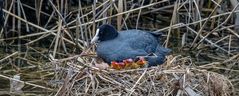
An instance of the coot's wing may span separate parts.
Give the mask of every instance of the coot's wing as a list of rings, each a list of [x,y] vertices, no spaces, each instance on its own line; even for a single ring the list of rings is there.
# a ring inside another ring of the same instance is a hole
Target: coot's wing
[[[163,63],[165,59],[165,57],[171,50],[167,48],[162,47],[160,44],[159,37],[162,35],[160,34],[153,33],[141,31],[133,31],[136,33],[134,38],[131,40],[130,45],[134,50],[142,50],[140,51],[144,50],[145,54],[143,55],[137,55],[139,56],[146,56],[146,57],[145,58],[148,62],[148,66],[155,66]],[[147,55],[151,54],[152,53],[156,54],[156,56],[147,56],[145,55]]]
[[[158,39],[153,35],[151,33],[139,30],[129,30],[125,31],[119,32],[120,33],[120,37],[118,38],[124,38],[124,42],[127,42],[131,49],[132,48],[134,50],[143,50],[148,53],[154,53],[158,44]]]
[[[105,62],[110,63],[112,62],[110,61],[116,61],[121,62],[126,59],[132,58],[133,59],[138,56],[144,56],[148,54],[144,49],[137,49],[133,48],[129,45],[128,41],[125,41],[126,39],[123,40],[119,38],[116,38],[116,39],[108,41],[100,42],[97,46],[97,55],[102,58]]]
[[[103,58],[104,61],[108,63],[110,63],[112,61],[122,62],[123,60],[131,58],[131,59],[135,59],[138,56],[146,56],[148,53],[141,49],[135,50],[131,48],[128,46],[121,47],[117,46],[116,46],[115,50],[107,51],[106,50],[103,52],[98,52],[98,56],[102,58]]]
[[[166,48],[163,47],[160,43],[160,39],[159,39],[162,34],[158,33],[155,33],[143,31],[137,30],[138,31],[134,31],[135,35],[135,37],[134,37],[129,41],[132,41],[128,44],[132,47],[131,48],[138,50],[138,49],[142,49],[149,54],[152,53],[154,53],[158,55],[164,55],[164,56],[168,55],[171,51],[170,49]],[[131,34],[133,33],[132,31]]]

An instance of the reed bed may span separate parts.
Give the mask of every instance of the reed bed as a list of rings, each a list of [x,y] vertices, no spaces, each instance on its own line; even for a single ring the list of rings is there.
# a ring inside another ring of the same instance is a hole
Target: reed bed
[[[239,20],[238,9],[239,4],[237,0],[55,0],[5,0],[3,9],[5,22],[0,33],[0,70],[0,95],[10,95],[14,94],[27,95],[176,95],[201,96],[208,95],[219,96],[238,95],[239,91],[239,75],[238,67],[239,57],[239,39],[238,24]],[[148,68],[144,68],[125,70],[115,70],[108,68],[102,68],[97,65],[104,65],[106,64],[97,58],[95,52],[95,46],[88,43],[93,36],[98,26],[105,23],[113,24],[118,30],[137,29],[163,33],[161,40],[164,46],[174,50],[163,65]]]

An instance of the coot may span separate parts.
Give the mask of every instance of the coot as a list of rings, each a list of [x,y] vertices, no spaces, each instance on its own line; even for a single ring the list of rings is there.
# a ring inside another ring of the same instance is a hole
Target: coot
[[[132,29],[134,30],[126,30],[117,32],[117,30],[111,25],[107,24],[103,24],[96,30],[96,34],[95,35],[91,41],[91,43],[97,43],[96,52],[97,52],[97,56],[103,59],[106,63],[110,64],[112,61],[121,62],[126,59],[136,59],[142,56],[143,56],[146,61],[148,62],[148,66],[155,66],[163,63],[166,55],[170,52],[170,49],[162,47],[159,42],[159,38],[160,34],[152,33],[144,31],[138,30]]]

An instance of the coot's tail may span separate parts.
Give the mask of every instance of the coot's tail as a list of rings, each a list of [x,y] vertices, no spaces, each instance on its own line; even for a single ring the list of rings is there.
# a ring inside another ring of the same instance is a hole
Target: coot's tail
[[[146,60],[148,61],[148,67],[152,66],[156,66],[164,63],[165,59],[165,56],[169,54],[171,51],[170,49],[162,47],[161,45],[158,45],[157,50],[156,49],[155,55],[151,56],[146,56],[145,59]]]

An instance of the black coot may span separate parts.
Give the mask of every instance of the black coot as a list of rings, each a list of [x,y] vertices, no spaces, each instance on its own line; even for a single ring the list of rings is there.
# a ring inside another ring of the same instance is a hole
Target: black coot
[[[91,41],[91,43],[97,43],[97,47],[96,51],[98,56],[103,59],[106,63],[110,64],[112,60],[113,61],[122,62],[123,60],[131,58],[132,59],[136,59],[140,56],[144,56],[145,60],[148,61],[148,66],[155,66],[163,63],[166,55],[170,52],[170,49],[162,47],[159,43],[159,34],[152,33],[139,30],[126,30],[118,32],[117,31],[113,26],[108,24],[103,24],[105,25],[102,25],[97,29],[96,34]]]

